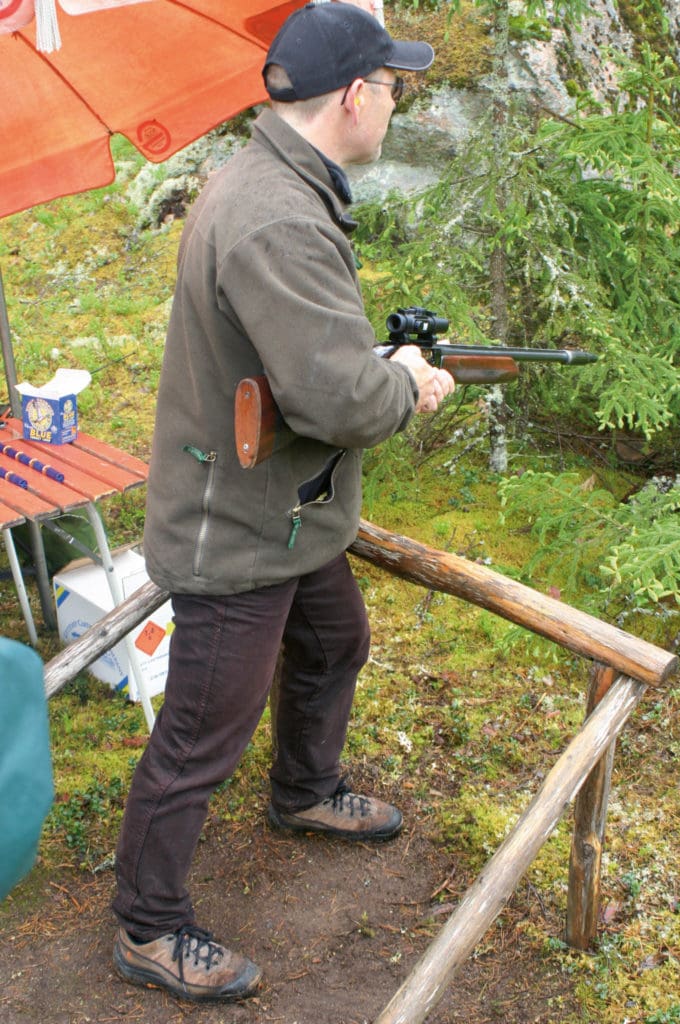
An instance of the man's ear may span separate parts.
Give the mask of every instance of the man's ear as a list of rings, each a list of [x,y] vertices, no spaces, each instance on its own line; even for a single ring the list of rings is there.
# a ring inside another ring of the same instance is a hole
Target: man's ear
[[[354,122],[358,121],[359,110],[363,105],[365,101],[365,85],[364,80],[359,78],[353,81],[347,90],[343,106],[347,113],[351,115]]]

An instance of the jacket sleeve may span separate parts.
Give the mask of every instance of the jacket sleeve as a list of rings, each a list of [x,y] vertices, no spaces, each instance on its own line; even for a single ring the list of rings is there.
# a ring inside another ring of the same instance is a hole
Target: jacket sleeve
[[[310,218],[285,218],[244,238],[218,269],[218,287],[224,300],[239,319],[243,331],[258,353],[282,416],[294,432],[338,447],[369,448],[404,428],[413,414],[417,396],[415,381],[405,366],[376,357],[372,350],[377,340],[365,313],[349,244],[336,227]]]

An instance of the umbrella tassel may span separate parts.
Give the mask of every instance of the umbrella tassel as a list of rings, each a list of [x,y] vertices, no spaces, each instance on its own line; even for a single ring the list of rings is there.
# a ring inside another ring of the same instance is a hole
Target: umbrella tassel
[[[39,52],[49,53],[61,48],[61,41],[56,10],[55,0],[35,0],[36,30],[36,45]]]

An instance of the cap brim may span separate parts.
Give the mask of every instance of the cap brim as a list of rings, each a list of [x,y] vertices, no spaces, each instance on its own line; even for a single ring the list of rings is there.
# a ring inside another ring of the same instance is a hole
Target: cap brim
[[[435,54],[430,44],[423,42],[393,41],[393,51],[389,60],[384,61],[384,66],[399,70],[416,71],[423,71],[429,68],[433,62]]]

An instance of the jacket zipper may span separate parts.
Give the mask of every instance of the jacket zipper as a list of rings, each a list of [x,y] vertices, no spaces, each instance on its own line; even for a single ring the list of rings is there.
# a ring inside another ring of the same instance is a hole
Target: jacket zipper
[[[299,504],[289,511],[289,515],[292,521],[292,526],[287,545],[288,550],[292,550],[299,530],[302,524],[301,515],[302,506]]]
[[[217,452],[212,450],[206,453],[191,444],[183,445],[183,450],[190,454],[200,462],[208,464],[208,474],[203,493],[201,525],[199,529],[192,569],[193,576],[199,576],[201,571],[202,559],[209,525],[211,501],[214,488],[215,472],[217,456]]]

